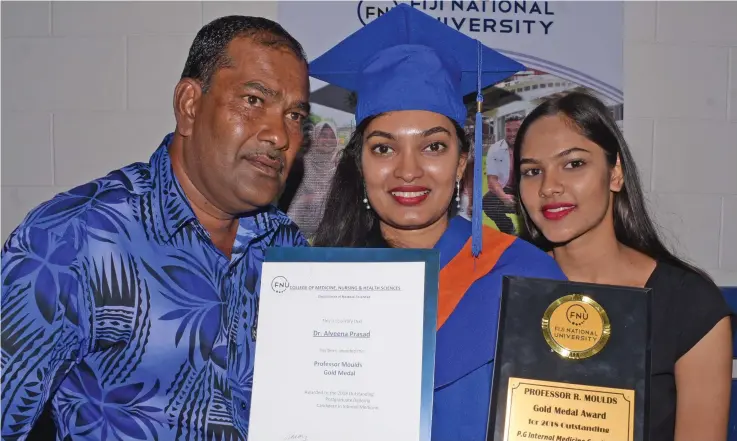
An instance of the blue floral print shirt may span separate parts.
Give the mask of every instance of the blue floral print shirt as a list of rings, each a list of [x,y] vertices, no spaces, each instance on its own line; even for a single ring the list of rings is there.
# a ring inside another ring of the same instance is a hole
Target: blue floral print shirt
[[[261,266],[267,246],[308,246],[296,225],[274,207],[241,220],[230,260],[217,249],[196,217],[173,174],[167,148],[172,140],[170,133],[147,163],[136,163],[59,195],[34,209],[7,240],[2,251],[2,440],[24,439],[49,398],[52,402],[59,440],[202,440],[231,441],[247,439]]]

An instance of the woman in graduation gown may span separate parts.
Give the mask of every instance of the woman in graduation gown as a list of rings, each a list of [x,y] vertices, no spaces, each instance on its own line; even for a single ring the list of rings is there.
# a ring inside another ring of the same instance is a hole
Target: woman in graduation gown
[[[370,247],[433,248],[439,251],[441,267],[437,332],[432,439],[436,441],[486,441],[500,292],[504,274],[564,280],[561,270],[549,256],[525,241],[481,225],[481,182],[475,182],[473,223],[452,213],[457,209],[459,192],[470,149],[463,127],[468,113],[462,97],[520,71],[524,67],[403,3],[364,27],[309,64],[311,76],[357,93],[356,129],[340,159],[326,201],[324,216],[315,235],[314,247]],[[477,134],[476,163],[480,167],[480,138]],[[480,171],[474,174],[479,181],[484,175]]]

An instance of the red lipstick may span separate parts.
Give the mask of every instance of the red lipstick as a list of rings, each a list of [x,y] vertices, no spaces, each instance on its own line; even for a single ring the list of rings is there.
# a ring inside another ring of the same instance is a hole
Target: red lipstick
[[[551,204],[547,204],[542,207],[542,213],[545,218],[549,220],[559,220],[563,218],[572,212],[576,207],[576,205],[568,203],[555,203]]]
[[[406,206],[413,206],[421,203],[426,200],[430,192],[430,189],[420,186],[402,186],[391,189],[389,193],[400,204]]]

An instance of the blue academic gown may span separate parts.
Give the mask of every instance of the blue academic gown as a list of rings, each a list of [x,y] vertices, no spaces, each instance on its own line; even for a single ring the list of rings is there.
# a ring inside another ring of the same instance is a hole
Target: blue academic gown
[[[485,226],[483,251],[475,263],[471,251],[471,222],[461,217],[451,219],[448,228],[435,247],[440,253],[440,297],[439,302],[432,431],[432,441],[485,441],[496,340],[498,309],[503,275],[511,275],[566,280],[565,276],[556,263],[550,256],[529,243]]]

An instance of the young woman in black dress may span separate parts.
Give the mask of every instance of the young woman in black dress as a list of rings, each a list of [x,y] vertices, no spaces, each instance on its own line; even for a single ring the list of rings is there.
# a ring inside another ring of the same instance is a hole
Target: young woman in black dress
[[[542,103],[521,124],[514,147],[515,177],[521,220],[521,237],[550,252],[570,280],[585,282],[653,288],[653,335],[650,410],[651,441],[726,440],[730,397],[732,358],[730,312],[720,291],[707,275],[676,257],[663,245],[648,215],[634,162],[620,130],[606,108],[599,100],[582,93],[571,94]]]

